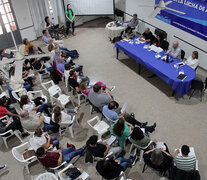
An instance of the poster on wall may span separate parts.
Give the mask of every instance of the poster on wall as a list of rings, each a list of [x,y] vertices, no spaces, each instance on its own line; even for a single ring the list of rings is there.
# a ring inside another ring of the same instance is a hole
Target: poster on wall
[[[172,11],[165,9],[160,11],[160,12],[156,17],[156,18],[174,26],[187,32],[204,40],[207,41],[207,0],[171,0],[172,2],[167,5],[166,7],[183,12],[185,14],[182,14]],[[161,0],[155,0],[155,4],[157,5],[160,1]],[[169,1],[169,0],[164,0],[165,3]]]

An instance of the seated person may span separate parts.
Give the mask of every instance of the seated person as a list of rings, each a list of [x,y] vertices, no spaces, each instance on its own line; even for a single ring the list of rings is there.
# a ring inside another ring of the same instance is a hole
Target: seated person
[[[43,34],[42,39],[46,44],[49,44],[49,41],[51,38],[46,30],[43,30],[42,33]],[[61,40],[56,40],[52,39],[52,43],[56,43],[60,45],[63,45],[64,42]]]
[[[163,49],[165,51],[169,50],[168,49],[168,42],[164,40],[164,39],[161,35],[157,35],[157,36],[154,41],[153,41],[149,44],[152,44]]]
[[[140,35],[140,39],[142,41],[149,42],[153,42],[155,39],[154,35],[152,33],[149,28],[146,28],[143,34]],[[141,38],[143,37],[145,40],[142,40]]]
[[[134,144],[144,148],[145,147],[149,144],[151,140],[148,136],[144,134],[142,130],[138,127],[135,127],[132,132],[131,136],[129,137],[129,141]]]
[[[185,145],[183,145],[181,149],[181,156],[180,154],[179,156],[180,151],[178,148],[176,151],[174,157],[174,162],[177,168],[185,171],[195,170],[196,166],[196,157],[194,156],[189,156],[190,150],[189,146]]]
[[[122,35],[122,39],[129,39],[127,40],[132,39],[133,39],[135,35],[134,34],[132,31],[133,30],[129,27],[127,27],[125,31],[124,31]]]
[[[35,46],[26,38],[23,39],[23,43],[25,46],[25,50],[28,54],[29,52],[29,48],[30,46],[33,47]],[[41,48],[39,47],[37,47],[40,52],[43,52]]]
[[[66,63],[64,58],[63,57],[59,56],[58,60],[56,62],[57,70],[61,73],[63,74],[65,70],[65,65]]]
[[[197,51],[193,51],[191,56],[185,61],[185,65],[186,64],[194,69],[194,70],[198,67],[199,63],[198,56],[198,52]]]
[[[169,54],[174,58],[181,59],[181,47],[180,49],[178,41],[174,41],[172,47],[168,50],[166,54],[168,55]]]
[[[18,118],[17,118],[13,118],[13,121],[8,118],[2,119],[0,121],[0,134],[4,133],[10,130],[14,130],[12,131],[19,130],[21,133],[22,137],[25,137],[31,135],[23,129],[21,122],[18,116]],[[3,109],[0,105],[0,112]],[[11,115],[13,115],[12,113]],[[10,115],[10,112],[9,113]]]
[[[55,26],[54,21],[53,23],[47,15],[45,18],[46,28],[44,28],[48,30],[53,26]]]
[[[1,61],[4,57],[7,58],[13,58],[13,54],[14,56],[13,52],[10,52],[10,54],[6,53],[4,49],[0,49],[0,59]]]
[[[137,14],[133,14],[133,18],[129,21],[127,21],[125,22],[130,24],[126,25],[132,29],[136,29],[135,28],[139,23],[138,19]]]
[[[15,76],[15,67],[11,67],[10,70],[9,74],[10,76],[10,83],[9,83],[11,88],[14,90],[16,90],[24,88],[28,91],[33,91],[31,84],[30,85],[28,81],[24,81],[24,79],[22,78],[18,78],[18,80]]]
[[[88,97],[89,101],[95,106],[99,108],[100,111],[102,111],[103,106],[108,104],[109,103],[113,100],[111,95],[110,91],[106,89],[104,90],[103,90],[101,85],[99,84],[95,84],[91,90],[90,91]]]
[[[74,71],[70,71],[69,75],[70,75],[68,79],[68,82],[70,86],[76,90],[76,92],[79,92],[79,82],[78,84],[77,80],[79,73]]]
[[[125,121],[124,118],[119,118],[121,119],[116,120],[114,124],[111,125],[111,130],[110,128],[111,134],[111,135],[115,136],[117,140],[119,143],[119,144],[124,151],[124,144],[125,140],[129,137],[131,133],[133,128],[134,128],[131,124]]]
[[[52,148],[56,147],[58,150],[59,148],[59,140],[57,140],[56,136],[50,136],[47,132],[43,133],[45,132],[40,128],[38,128],[35,130],[34,137],[34,142],[36,148],[38,148],[34,150],[36,150],[40,147],[43,147],[45,149],[49,149],[47,148],[54,147]]]
[[[30,113],[26,110],[22,110],[21,114],[20,112],[22,126],[29,131],[34,131],[39,127],[43,127],[44,123],[44,117],[42,116],[37,115],[39,114],[34,114]]]
[[[14,114],[18,114],[14,106],[13,106],[11,101],[9,97],[6,96],[8,95],[4,92],[3,91],[0,95],[0,100],[2,105],[10,112]]]
[[[86,143],[87,150],[93,155],[93,156],[102,158],[106,156],[108,155],[106,154],[113,153],[114,156],[118,157],[118,156],[121,152],[122,151],[121,147],[113,147],[109,146],[106,142],[97,142],[98,138],[98,136],[94,135],[90,137]]]
[[[103,90],[105,89],[109,89],[107,90],[111,91],[116,87],[114,86],[110,88],[105,85],[107,84],[103,84],[105,83],[99,81],[93,85],[88,86],[86,81],[82,81],[80,84],[79,90],[88,97],[90,90],[92,89],[94,85],[99,84],[100,84]]]
[[[153,126],[147,126],[146,127],[147,123],[148,122],[142,123],[136,120],[133,116],[134,116],[132,112],[132,115],[128,115],[130,114],[126,113],[126,109],[122,114],[121,112],[121,108],[119,108],[119,104],[115,101],[111,101],[109,104],[104,106],[102,111],[104,115],[106,115],[109,119],[113,121],[113,122],[118,119],[124,117],[125,121],[133,125],[134,126],[136,125],[142,128],[145,128],[146,131],[151,133],[155,130],[156,124],[155,122]]]
[[[65,162],[69,163],[74,157],[79,155],[83,155],[84,149],[82,148],[76,150],[70,147],[67,147],[69,148],[53,151],[44,151],[46,150],[42,147],[41,147],[37,149],[36,154],[38,159],[42,164],[43,166],[48,167],[55,167],[60,165],[64,162]]]
[[[170,168],[172,166],[173,160],[172,156],[170,155],[168,150],[167,147],[165,152],[163,149],[161,149],[156,148],[151,150],[150,150],[144,153],[143,157],[146,164],[150,167],[160,172],[164,172]]]
[[[104,159],[103,160],[99,160],[96,165],[96,169],[101,176],[106,179],[113,179],[119,177],[121,171],[125,171],[128,167],[131,167],[134,163],[135,165],[136,159],[136,154],[133,158],[133,156],[128,157],[130,158],[128,159],[121,157],[118,158],[114,160],[114,158],[113,157]]]

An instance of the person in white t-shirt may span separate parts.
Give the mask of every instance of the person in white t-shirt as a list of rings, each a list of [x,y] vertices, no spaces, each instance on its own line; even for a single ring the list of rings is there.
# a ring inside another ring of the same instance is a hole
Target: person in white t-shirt
[[[54,109],[52,116],[52,121],[56,123],[57,124],[65,124],[63,123],[67,124],[71,121],[72,121],[73,116],[72,115],[71,113],[77,113],[77,106],[75,109],[71,109],[67,108],[63,109],[58,106],[57,105]]]
[[[36,105],[32,103],[27,95],[23,95],[22,97],[21,95],[20,105],[23,110],[27,110],[30,113],[36,114],[34,113],[38,112],[36,113],[40,112],[40,113],[44,112],[48,115],[47,116],[51,117],[51,114],[48,109],[53,107],[52,106],[52,105],[42,103],[41,105],[35,106]]]
[[[47,133],[43,133],[45,132],[40,128],[38,128],[35,130],[34,137],[35,150],[39,148],[40,147],[45,147],[43,148],[47,149],[51,147],[57,147],[55,148],[59,149],[59,140],[57,140],[56,136],[51,136]]]
[[[185,61],[185,65],[186,64],[194,69],[194,70],[198,67],[199,63],[198,56],[198,52],[197,51],[193,51],[191,56]]]

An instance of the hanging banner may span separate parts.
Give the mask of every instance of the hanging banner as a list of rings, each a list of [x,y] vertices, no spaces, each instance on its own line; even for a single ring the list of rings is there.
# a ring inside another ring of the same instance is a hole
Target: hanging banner
[[[167,7],[184,13],[184,14],[179,13],[171,10],[165,9],[160,11],[160,12],[156,17],[156,18],[161,20],[176,27],[196,36],[206,41],[207,41],[207,0],[171,0],[172,2],[165,6]],[[155,0],[155,4],[157,5],[160,1],[161,0]],[[165,3],[169,1],[170,0],[164,0]]]

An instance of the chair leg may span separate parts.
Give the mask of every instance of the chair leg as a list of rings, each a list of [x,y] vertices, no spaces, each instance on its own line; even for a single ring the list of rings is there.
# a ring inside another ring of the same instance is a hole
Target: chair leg
[[[70,133],[72,138],[74,138],[73,130],[73,126],[70,126],[69,129]]]
[[[195,91],[194,89],[189,98],[190,99],[192,97]]]
[[[78,105],[80,108],[81,101],[80,103],[81,99],[81,96],[78,95]]]
[[[19,135],[15,130],[14,133],[16,136],[21,142],[22,144],[23,142],[23,141]]]
[[[59,136],[62,136],[61,127],[59,127]]]
[[[76,117],[75,119],[76,123],[79,127],[80,125],[78,121]]]
[[[137,148],[135,148],[134,155],[134,157],[137,153]]]
[[[133,142],[130,147],[129,153],[130,155],[133,147]]]
[[[2,137],[2,138],[7,149],[8,149],[8,146],[7,141],[5,137]]]
[[[203,91],[201,91],[200,100],[202,102]]]
[[[139,161],[141,162],[143,158],[144,150],[140,150],[140,157]]]
[[[25,167],[28,173],[29,174],[30,174],[30,170],[29,169],[28,164],[26,164]]]

